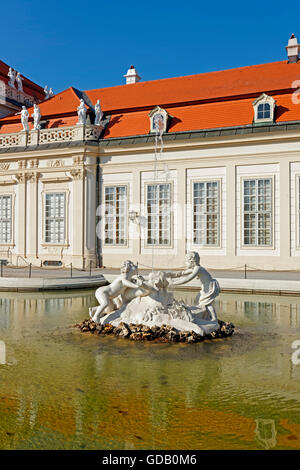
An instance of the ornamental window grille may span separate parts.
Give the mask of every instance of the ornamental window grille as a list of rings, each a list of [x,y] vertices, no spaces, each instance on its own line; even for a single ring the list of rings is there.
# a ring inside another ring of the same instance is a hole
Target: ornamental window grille
[[[45,239],[46,243],[64,244],[65,240],[65,193],[47,193],[45,196]]]
[[[273,216],[272,211],[272,178],[262,178],[260,179],[248,179],[243,181],[243,239],[244,245],[251,246],[272,246],[272,220]]]
[[[12,197],[9,195],[1,195],[0,198],[0,243],[10,243],[12,235]]]
[[[220,208],[219,198],[220,199],[219,181],[205,181],[201,182],[193,182],[193,242],[195,245],[206,246],[219,246]]]
[[[110,245],[126,245],[127,241],[127,186],[111,186],[109,187],[105,187],[104,200],[105,198],[105,222],[104,227],[105,237],[105,244]]]
[[[151,184],[147,185],[147,245],[163,246],[167,246],[171,244],[171,184],[166,183],[164,184]]]

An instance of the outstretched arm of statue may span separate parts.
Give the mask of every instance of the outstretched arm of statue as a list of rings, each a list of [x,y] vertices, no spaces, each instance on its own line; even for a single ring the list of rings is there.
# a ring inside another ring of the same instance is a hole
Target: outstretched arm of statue
[[[180,277],[182,276],[184,272],[182,271],[175,271],[177,272],[172,271],[170,272],[165,272],[166,277],[169,278],[175,278]]]
[[[173,281],[171,285],[178,285],[185,284],[190,281],[194,279],[197,275],[199,270],[197,265],[194,269],[189,269],[181,273],[182,274],[180,278]]]

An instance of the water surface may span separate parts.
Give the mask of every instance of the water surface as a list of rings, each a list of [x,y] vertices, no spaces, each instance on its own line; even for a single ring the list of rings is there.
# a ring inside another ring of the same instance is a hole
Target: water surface
[[[0,356],[0,449],[300,449],[300,367],[291,362],[292,342],[300,337],[300,298],[255,296],[222,294],[216,304],[219,318],[236,324],[236,334],[232,337],[190,345],[137,343],[122,339],[94,336],[70,329],[70,325],[87,317],[87,307],[96,304],[93,291],[78,291],[41,294],[0,293]],[[193,304],[197,294],[190,292],[179,292],[175,296]],[[7,348],[4,355],[3,342]]]

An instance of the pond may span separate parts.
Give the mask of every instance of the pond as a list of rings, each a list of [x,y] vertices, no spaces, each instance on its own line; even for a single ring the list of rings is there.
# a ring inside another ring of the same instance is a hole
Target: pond
[[[193,345],[140,343],[127,340],[81,333],[69,326],[86,318],[88,306],[96,304],[93,290],[39,294],[0,293],[0,449],[263,449],[300,449],[300,365],[295,365],[291,360],[293,341],[300,340],[300,297],[280,297],[222,294],[215,305],[220,319],[236,324],[236,334],[229,338],[205,341]],[[195,303],[196,293],[181,290],[174,295],[190,303]]]

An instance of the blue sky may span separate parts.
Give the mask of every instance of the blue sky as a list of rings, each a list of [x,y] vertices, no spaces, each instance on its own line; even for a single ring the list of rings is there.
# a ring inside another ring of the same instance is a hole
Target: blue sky
[[[125,84],[123,76],[131,64],[135,65],[144,81],[199,73],[286,59],[284,47],[291,33],[295,33],[300,41],[299,7],[295,1],[291,6],[278,1],[227,2],[223,1],[206,2],[183,0],[145,2],[136,0],[116,1],[40,1],[13,0],[14,2],[1,2],[0,23],[1,48],[0,59],[7,63],[42,86],[46,84],[58,92],[72,85],[83,90]]]

